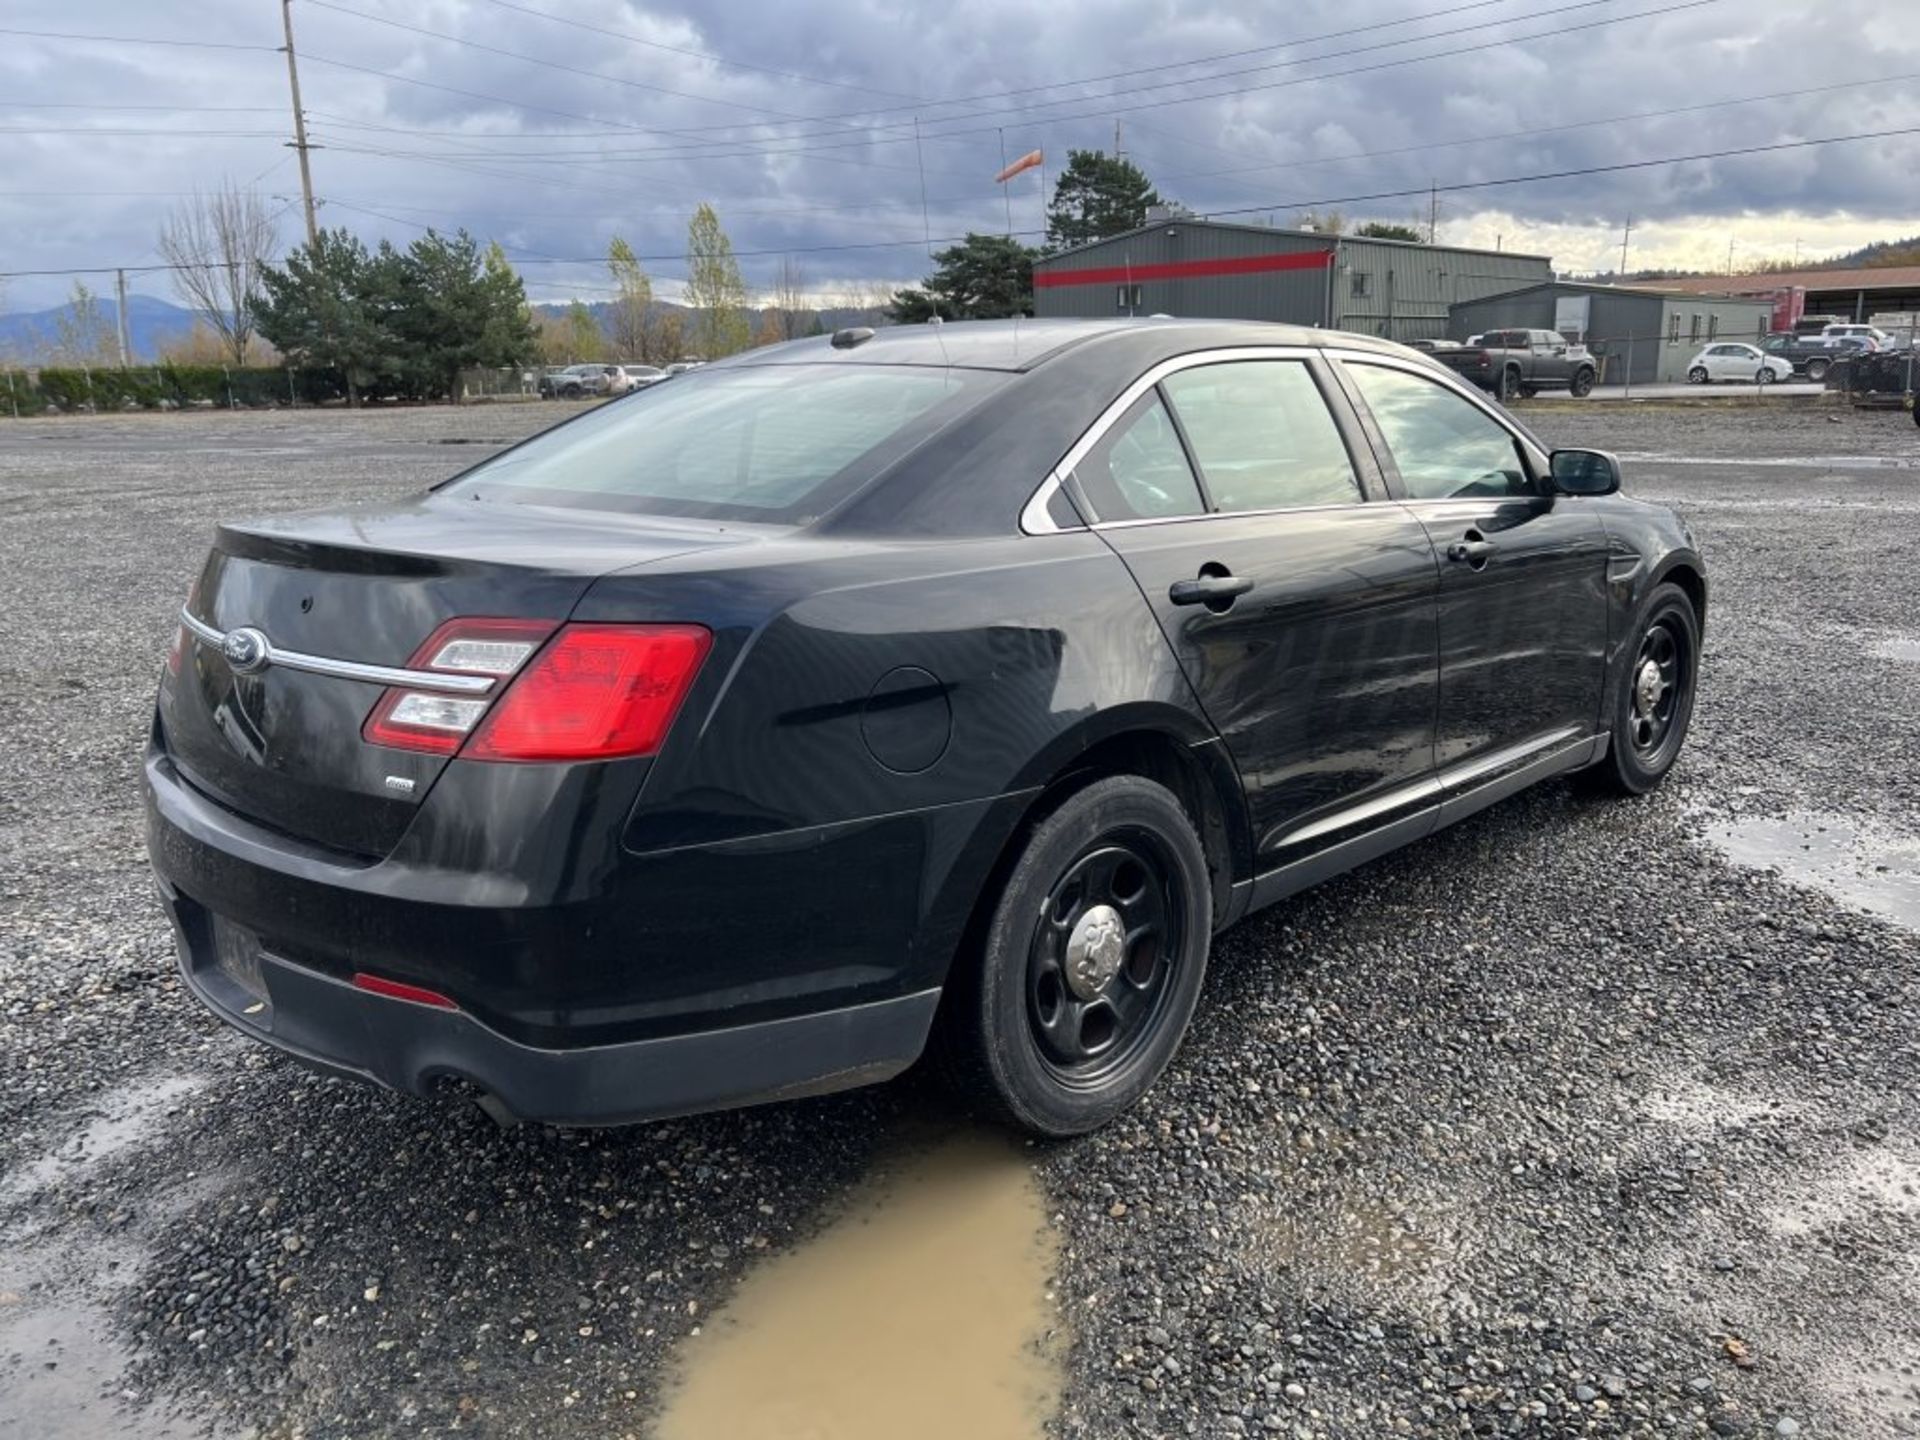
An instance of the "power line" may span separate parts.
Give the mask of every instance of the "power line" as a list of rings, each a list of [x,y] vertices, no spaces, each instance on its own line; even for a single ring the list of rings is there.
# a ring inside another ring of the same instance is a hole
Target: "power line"
[[[24,37],[88,43],[105,43],[117,45],[149,45],[180,48],[210,49],[235,51],[276,52],[278,47],[268,45],[146,37],[109,36],[0,27],[0,34]]]
[[[1437,59],[1480,53],[1529,40],[1548,39],[1719,4],[1722,0],[1681,0],[1656,8],[1518,36],[1510,36],[1418,55],[1403,57],[1348,68],[1198,94],[1117,106],[1105,106],[1071,115],[1054,115],[1032,123],[1054,124],[1095,117],[1124,114],[1282,88],[1392,69]],[[767,142],[700,141],[695,143],[706,147],[736,145],[744,148],[696,149],[668,146],[629,152],[572,152],[593,159],[622,159],[659,161],[819,155],[828,151],[908,142],[910,133],[885,138],[871,131],[861,137],[824,144],[803,144],[777,148],[782,139],[806,141],[825,138],[820,136],[777,137]],[[966,128],[956,128],[923,134],[927,140],[951,140],[971,135],[992,134],[999,126],[989,124]],[[1579,0],[1580,3],[1541,13],[1552,14],[1615,2],[1611,0]],[[518,159],[564,159],[571,152],[558,151],[541,156],[499,157]],[[879,131],[906,127],[907,121],[898,125],[880,126]],[[948,118],[958,120],[972,118],[963,114]],[[1185,80],[1174,84],[1197,83]],[[1262,71],[1276,67],[1259,67]]]

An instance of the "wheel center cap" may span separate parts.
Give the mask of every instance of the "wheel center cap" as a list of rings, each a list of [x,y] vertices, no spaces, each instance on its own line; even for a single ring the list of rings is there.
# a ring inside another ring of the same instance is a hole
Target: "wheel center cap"
[[[1084,913],[1075,924],[1067,943],[1066,970],[1069,986],[1078,999],[1089,1002],[1100,994],[1118,971],[1125,953],[1125,932],[1119,913],[1109,905],[1096,905]]]
[[[1642,716],[1651,716],[1662,697],[1664,687],[1658,666],[1651,661],[1645,661],[1636,675],[1634,690],[1635,707]]]

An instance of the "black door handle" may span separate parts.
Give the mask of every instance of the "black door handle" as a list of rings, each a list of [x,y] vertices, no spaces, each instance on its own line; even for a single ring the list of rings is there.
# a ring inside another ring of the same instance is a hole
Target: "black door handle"
[[[1198,577],[1174,582],[1168,592],[1171,603],[1177,605],[1203,604],[1218,613],[1230,608],[1235,598],[1252,590],[1256,584],[1251,577],[1233,575],[1225,572],[1211,573],[1204,571]]]
[[[1446,554],[1448,560],[1465,563],[1474,570],[1483,569],[1497,548],[1493,542],[1487,540],[1476,530],[1469,530],[1464,538],[1447,546]]]

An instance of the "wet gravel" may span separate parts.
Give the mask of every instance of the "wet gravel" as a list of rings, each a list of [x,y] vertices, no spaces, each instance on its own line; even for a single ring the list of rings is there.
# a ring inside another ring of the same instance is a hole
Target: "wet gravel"
[[[1247,923],[1220,941],[1198,1025],[1178,1066],[1135,1113],[1098,1137],[1033,1152],[1059,1228],[1068,1385],[1056,1428],[1067,1436],[1920,1435],[1920,915],[1848,907],[1781,850],[1778,872],[1732,863],[1708,838],[1747,823],[1842,824],[1879,837],[1890,873],[1919,863],[1920,433],[1904,415],[1538,404],[1527,415],[1546,438],[1628,453],[1631,491],[1681,509],[1713,567],[1704,682],[1689,749],[1667,788],[1640,802],[1595,802],[1553,783]],[[141,851],[136,776],[158,659],[215,517],[404,492],[472,459],[553,416],[553,406],[366,415],[202,415],[0,423],[0,558],[16,613],[0,646],[0,1434],[94,1435],[123,1422],[144,1434],[613,1436],[643,1431],[675,1342],[703,1322],[760,1254],[800,1241],[903,1131],[961,1124],[920,1084],[618,1132],[499,1131],[475,1112],[330,1083],[232,1036],[181,994]]]

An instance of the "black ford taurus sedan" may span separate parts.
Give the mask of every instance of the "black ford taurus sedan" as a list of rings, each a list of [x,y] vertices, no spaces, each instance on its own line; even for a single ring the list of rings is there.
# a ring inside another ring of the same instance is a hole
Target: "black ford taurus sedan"
[[[856,1085],[895,1075],[931,1047],[974,1094],[1020,1127],[1055,1136],[1092,1128],[1134,1100],[1166,1065],[1192,1015],[1213,934],[1255,910],[1561,772],[1642,793],[1673,765],[1691,714],[1706,594],[1702,561],[1670,512],[1619,496],[1617,466],[1599,451],[1549,452],[1501,409],[1416,352],[1364,337],[1233,322],[993,322],[850,332],[754,352],[594,409],[405,502],[220,526],[163,673],[145,771],[149,842],[192,991],[236,1028],[321,1066],[420,1093],[449,1078],[477,1088],[497,1113],[561,1123],[609,1123]]]

